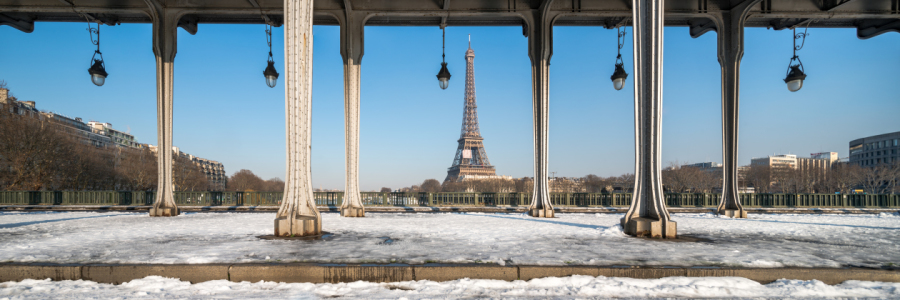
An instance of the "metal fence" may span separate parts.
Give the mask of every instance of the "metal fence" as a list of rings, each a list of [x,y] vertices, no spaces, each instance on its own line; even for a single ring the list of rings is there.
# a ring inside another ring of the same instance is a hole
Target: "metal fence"
[[[361,201],[366,206],[527,206],[531,200],[531,194],[527,193],[403,193],[361,192]],[[156,192],[132,191],[0,191],[0,205],[152,205]],[[852,207],[891,208],[900,208],[900,195],[852,195],[830,194],[740,194],[742,204],[747,207],[848,208]],[[282,192],[175,192],[174,196],[177,206],[279,206],[283,197]],[[563,207],[629,207],[632,195],[629,193],[551,193],[551,201],[554,206]],[[666,193],[666,205],[673,207],[716,207],[722,195],[707,193]],[[343,192],[316,192],[312,194],[317,206],[340,206],[343,201]]]

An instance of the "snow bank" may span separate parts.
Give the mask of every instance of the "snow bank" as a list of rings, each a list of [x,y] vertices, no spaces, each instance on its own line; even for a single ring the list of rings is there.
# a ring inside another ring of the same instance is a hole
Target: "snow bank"
[[[39,299],[58,298],[81,299],[167,299],[176,298],[207,299],[310,299],[344,297],[374,299],[443,299],[466,298],[501,298],[514,299],[529,298],[570,299],[604,297],[659,298],[676,297],[751,298],[765,297],[798,298],[866,297],[889,298],[900,298],[900,284],[862,281],[848,281],[838,285],[831,286],[818,281],[781,280],[765,285],[744,278],[734,277],[705,277],[699,278],[673,277],[658,279],[643,279],[579,276],[559,278],[554,277],[521,281],[475,280],[465,279],[440,283],[431,281],[412,281],[389,283],[354,282],[350,283],[328,284],[259,282],[255,283],[219,280],[193,284],[175,279],[151,276],[118,285],[104,284],[87,281],[68,281],[30,280],[0,283],[0,299]]]

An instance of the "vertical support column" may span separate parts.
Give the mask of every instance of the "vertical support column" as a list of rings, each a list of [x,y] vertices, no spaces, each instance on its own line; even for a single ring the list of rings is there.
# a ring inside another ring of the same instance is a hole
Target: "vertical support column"
[[[634,236],[644,236],[656,238],[676,238],[676,223],[672,221],[667,210],[661,182],[661,132],[663,45],[664,15],[664,0],[633,0],[633,18],[635,105],[635,138],[636,148],[635,183],[631,207],[621,220],[621,224],[625,233]]]
[[[340,26],[341,42],[341,54],[344,63],[345,123],[345,146],[346,164],[344,201],[341,206],[341,216],[348,217],[364,217],[365,210],[360,197],[359,182],[359,152],[360,88],[361,59],[363,55],[364,41],[364,14],[354,13],[349,0],[345,0],[345,14]]]
[[[317,235],[321,233],[321,217],[314,202],[311,179],[310,153],[311,149],[311,103],[313,43],[312,29],[313,13],[313,0],[284,0],[285,78],[286,160],[286,174],[284,198],[275,218],[275,236],[302,236]]]
[[[550,13],[550,6],[553,0],[544,0],[538,11],[531,12],[526,16],[528,40],[528,51],[531,62],[532,76],[533,114],[534,154],[534,185],[531,204],[528,210],[530,216],[554,218],[554,212],[549,192],[548,151],[549,137],[549,73],[550,59],[552,55],[552,29],[553,17]]]
[[[757,4],[762,0],[746,0],[726,12],[722,13],[721,17],[715,19],[717,30],[717,44],[718,60],[721,66],[722,106],[723,163],[723,193],[717,209],[717,214],[729,217],[746,218],[747,214],[740,202],[738,191],[738,139],[739,85],[740,62],[743,55],[743,24],[752,6]]]
[[[153,49],[156,61],[157,109],[157,122],[158,144],[157,152],[158,170],[158,182],[156,195],[154,203],[148,214],[153,217],[162,216],[177,216],[179,212],[174,200],[173,187],[173,152],[172,135],[174,59],[177,51],[177,24],[181,13],[162,7],[157,1],[146,0],[149,7],[150,16],[152,21]]]

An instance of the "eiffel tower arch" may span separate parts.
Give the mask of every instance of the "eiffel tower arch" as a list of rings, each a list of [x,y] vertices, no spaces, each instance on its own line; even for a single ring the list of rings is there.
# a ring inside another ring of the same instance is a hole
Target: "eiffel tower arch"
[[[465,56],[467,64],[466,69],[465,96],[465,105],[461,133],[458,143],[458,147],[452,164],[444,181],[455,180],[465,175],[495,176],[496,172],[495,167],[490,164],[486,151],[483,144],[483,138],[480,134],[477,115],[477,108],[475,92],[474,75],[474,52],[471,47],[471,42],[469,42],[469,46]]]

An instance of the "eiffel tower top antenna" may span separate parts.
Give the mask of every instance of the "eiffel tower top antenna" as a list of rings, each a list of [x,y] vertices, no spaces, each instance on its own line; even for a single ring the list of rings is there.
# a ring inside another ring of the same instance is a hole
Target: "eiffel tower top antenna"
[[[468,37],[468,48],[471,49],[471,34],[469,34]]]

